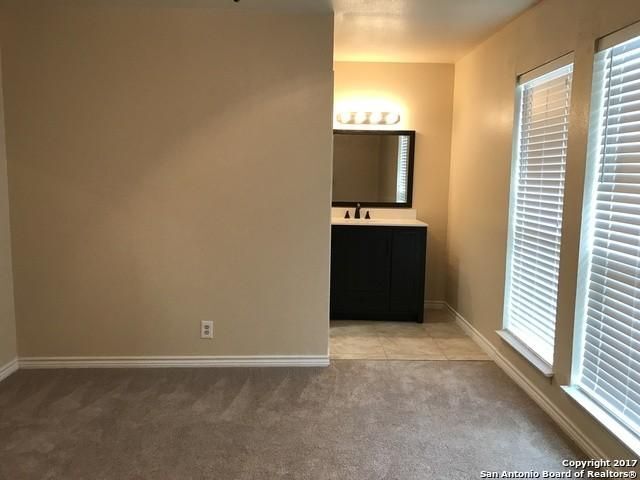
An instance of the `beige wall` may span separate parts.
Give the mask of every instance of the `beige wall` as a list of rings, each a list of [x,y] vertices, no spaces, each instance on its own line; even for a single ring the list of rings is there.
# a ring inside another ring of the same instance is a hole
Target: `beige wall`
[[[16,343],[16,333],[14,309],[13,287],[11,253],[11,244],[9,224],[9,207],[5,137],[4,114],[2,90],[2,86],[0,83],[0,369],[9,362],[15,359],[17,354]]]
[[[295,16],[224,12],[212,8],[78,7],[24,7],[19,1],[4,10],[3,60],[5,89],[16,310],[20,356],[181,355],[325,355],[328,340],[332,71],[332,18],[328,16]],[[214,320],[214,341],[199,339],[200,320]]]
[[[453,65],[439,64],[361,63],[336,62],[334,67],[335,73],[335,89],[334,100],[337,110],[352,106],[356,109],[396,108],[401,114],[401,123],[392,128],[416,130],[416,139],[413,206],[417,209],[418,218],[429,224],[426,300],[441,300],[445,299],[447,210],[454,70]]]
[[[448,301],[490,341],[570,419],[612,457],[629,456],[628,452],[561,391],[560,386],[569,382],[582,193],[583,189],[592,64],[596,39],[640,18],[640,1],[545,0],[486,41],[456,64],[448,233]],[[549,382],[496,336],[495,330],[501,328],[508,219],[508,206],[516,76],[571,51],[575,51],[575,60],[568,149],[562,252],[555,366],[556,376]]]

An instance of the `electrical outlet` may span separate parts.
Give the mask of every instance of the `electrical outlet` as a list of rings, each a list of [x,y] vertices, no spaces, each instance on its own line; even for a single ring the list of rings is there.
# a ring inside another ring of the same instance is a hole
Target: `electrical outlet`
[[[206,339],[212,339],[213,337],[213,321],[201,321],[201,338]]]

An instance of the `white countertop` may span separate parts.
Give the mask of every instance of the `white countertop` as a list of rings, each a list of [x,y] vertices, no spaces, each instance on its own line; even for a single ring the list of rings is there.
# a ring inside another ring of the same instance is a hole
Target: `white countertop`
[[[361,212],[362,218],[358,219],[353,218],[354,214],[354,208],[348,208],[332,207],[331,225],[367,226],[424,227],[428,227],[427,223],[417,220],[417,213],[415,209],[392,209],[372,208],[362,207]],[[345,220],[344,215],[347,210],[349,211],[351,218]],[[368,210],[372,218],[368,219],[363,218]]]
[[[381,219],[376,218],[370,219],[355,219],[351,218],[349,219],[332,217],[331,222],[332,225],[368,226],[384,226],[425,227],[429,226],[425,223],[416,219],[397,218],[389,219]]]

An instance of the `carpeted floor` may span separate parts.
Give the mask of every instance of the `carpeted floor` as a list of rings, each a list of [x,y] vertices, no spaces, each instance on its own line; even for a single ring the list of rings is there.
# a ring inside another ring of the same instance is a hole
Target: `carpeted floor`
[[[421,362],[339,360],[327,368],[85,370],[20,371],[0,384],[0,478],[4,480],[51,479],[216,479],[411,479],[450,480],[479,479],[481,470],[561,470],[561,459],[583,457],[544,413],[491,362]]]

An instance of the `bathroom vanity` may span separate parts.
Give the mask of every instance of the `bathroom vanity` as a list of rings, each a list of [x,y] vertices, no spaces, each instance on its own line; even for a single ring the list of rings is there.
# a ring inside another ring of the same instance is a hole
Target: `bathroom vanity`
[[[347,220],[335,218],[332,222],[331,249],[331,319],[356,319],[410,321],[423,322],[427,225],[414,219],[358,220]]]
[[[413,164],[415,132],[409,131],[335,130],[334,135],[334,168],[332,210],[330,319],[355,319],[423,322],[426,253],[427,249],[427,225],[416,219],[416,212],[412,207]]]

